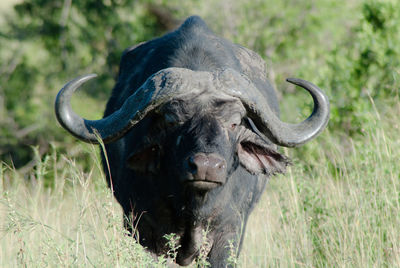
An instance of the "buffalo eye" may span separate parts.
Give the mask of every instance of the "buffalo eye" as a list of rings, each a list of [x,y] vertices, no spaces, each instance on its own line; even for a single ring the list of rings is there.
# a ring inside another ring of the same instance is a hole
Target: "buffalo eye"
[[[179,124],[178,118],[175,115],[171,114],[165,114],[164,117],[164,121],[167,127],[173,127]]]
[[[231,130],[235,130],[238,125],[240,125],[242,118],[243,117],[239,114],[237,113],[235,114],[231,117],[229,121],[230,123],[230,128]]]

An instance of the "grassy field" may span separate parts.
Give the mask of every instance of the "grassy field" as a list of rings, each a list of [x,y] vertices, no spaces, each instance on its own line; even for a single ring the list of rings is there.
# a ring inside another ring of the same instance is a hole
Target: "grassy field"
[[[400,143],[398,137],[400,108],[398,104],[381,115],[373,111],[369,116],[371,124],[365,128],[365,137],[358,139],[342,140],[327,133],[323,136],[323,141],[313,142],[312,146],[318,157],[312,161],[305,161],[294,166],[287,176],[272,179],[261,203],[252,217],[241,261],[244,267],[302,267],[400,267],[400,261],[400,187],[400,169],[398,165]]]
[[[272,178],[264,195],[250,219],[242,252],[238,262],[241,267],[400,267],[400,187],[399,183],[400,169],[397,163],[400,157],[399,126],[400,102],[391,107],[373,111],[369,114],[370,122],[364,129],[365,134],[357,139],[341,139],[327,131],[321,137],[307,146],[309,154],[300,159],[294,158],[294,164],[286,175]],[[156,264],[122,229],[121,212],[100,175],[99,159],[95,148],[88,146],[97,164],[90,172],[85,173],[76,166],[73,160],[66,158],[57,159],[56,154],[36,162],[35,173],[30,174],[30,180],[20,177],[17,171],[3,165],[1,169],[1,191],[0,211],[1,233],[0,267],[57,267],[61,266],[130,267],[163,266],[163,262]],[[53,190],[44,186],[46,176],[55,177]],[[57,172],[59,165],[64,166],[62,173]]]
[[[106,185],[101,169],[97,147],[77,142],[57,125],[53,115],[54,96],[67,78],[87,71],[112,76],[111,68],[105,62],[117,55],[114,40],[123,43],[124,35],[101,36],[112,22],[117,32],[125,27],[134,40],[149,36],[155,23],[147,19],[145,2],[169,4],[173,13],[180,18],[196,13],[204,17],[218,34],[257,51],[267,62],[269,78],[280,90],[283,120],[293,122],[310,114],[309,96],[283,84],[284,78],[294,76],[305,78],[325,89],[331,101],[331,123],[320,137],[300,148],[283,150],[294,162],[286,174],[271,178],[263,197],[250,217],[241,254],[237,261],[238,267],[400,267],[400,138],[399,60],[400,56],[400,5],[396,0],[306,1],[284,1],[261,0],[232,2],[228,0],[182,1],[145,0],[139,2],[131,15],[121,4],[118,10],[121,19],[132,15],[133,20],[122,20],[124,27],[118,28],[111,9],[107,23],[82,24],[94,35],[80,34],[82,21],[88,16],[96,21],[98,14],[92,9],[80,9],[87,1],[48,1],[34,7],[36,12],[18,21],[20,33],[10,37],[0,35],[0,130],[0,146],[0,151],[10,145],[29,152],[27,160],[16,170],[12,161],[0,162],[0,267],[163,267],[167,265],[165,257],[155,261],[122,228],[122,212]],[[55,16],[48,16],[48,10],[60,10],[62,2],[72,4],[69,36],[73,48],[62,64],[57,61],[66,47],[53,48],[64,39],[45,35],[42,26],[64,23]],[[75,98],[73,105],[78,114],[94,119],[101,116],[105,98],[84,93]],[[0,1],[0,24],[3,16],[17,0]],[[32,38],[23,31],[31,22],[38,27]],[[114,80],[106,78],[107,84],[98,90],[110,90]],[[93,44],[98,44],[98,51],[90,52]],[[47,17],[46,24],[35,20]],[[9,102],[7,107],[1,107],[2,101]],[[32,154],[27,144],[34,145]],[[201,261],[193,267],[206,265]]]

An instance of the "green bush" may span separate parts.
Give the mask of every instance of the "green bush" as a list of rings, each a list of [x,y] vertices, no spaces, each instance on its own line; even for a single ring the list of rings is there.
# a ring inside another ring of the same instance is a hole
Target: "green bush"
[[[165,255],[154,261],[123,229],[121,210],[106,185],[97,147],[78,142],[59,126],[55,119],[53,108],[55,95],[65,82],[81,74],[97,72],[100,76],[83,89],[73,101],[74,110],[89,118],[99,118],[117,75],[119,58],[124,48],[160,35],[184,18],[193,14],[201,15],[216,33],[256,51],[266,60],[269,78],[277,86],[281,102],[282,116],[285,121],[299,121],[311,113],[310,98],[303,90],[296,90],[284,82],[285,77],[299,77],[315,83],[327,92],[331,102],[331,119],[327,129],[317,140],[295,150],[283,150],[294,160],[286,175],[272,178],[262,199],[251,215],[239,261],[231,255],[229,261],[242,267],[400,267],[399,225],[400,221],[400,170],[397,163],[400,149],[398,136],[400,107],[399,91],[400,53],[400,3],[396,0],[315,0],[309,1],[271,0],[239,1],[117,0],[23,0],[0,23],[0,238],[0,266],[82,266],[165,267],[168,263]],[[174,257],[176,245],[174,235],[169,235],[170,257]],[[206,259],[199,259],[193,267],[206,266]]]
[[[6,160],[18,167],[25,165],[34,157],[30,146],[39,145],[41,154],[48,152],[50,141],[63,141],[61,148],[70,146],[73,139],[67,135],[56,122],[53,110],[55,95],[65,82],[81,74],[94,72],[100,75],[86,92],[90,104],[90,99],[103,100],[109,95],[118,71],[119,58],[123,50],[129,46],[154,37],[160,32],[155,22],[144,7],[136,1],[73,1],[27,0],[16,5],[13,14],[7,17],[0,33],[0,61],[2,65],[0,69],[0,99],[4,105],[0,112],[0,160]],[[98,109],[99,105],[93,104],[88,116],[100,116],[103,109]],[[88,105],[76,105],[86,109]]]
[[[8,16],[0,32],[0,101],[0,143],[0,159],[10,161],[10,155],[15,166],[20,167],[29,163],[33,156],[30,146],[38,144],[41,156],[50,150],[49,142],[56,142],[62,153],[77,144],[56,122],[53,112],[53,103],[55,95],[65,82],[76,76],[87,73],[98,73],[99,77],[84,88],[82,96],[74,100],[77,112],[89,118],[101,118],[104,104],[109,95],[118,71],[119,57],[125,48],[160,35],[186,17],[193,14],[201,15],[217,34],[257,51],[267,62],[268,75],[280,93],[284,120],[297,121],[309,114],[311,100],[306,93],[284,83],[286,77],[301,77],[318,85],[328,93],[331,101],[331,120],[328,127],[339,135],[350,136],[363,134],[364,125],[370,123],[364,113],[373,109],[373,102],[380,108],[380,100],[398,99],[400,51],[400,4],[395,0],[285,1],[260,0],[252,1],[198,1],[156,0],[136,1],[132,0],[74,1],[26,0],[16,6],[12,15]],[[87,155],[77,155],[81,160]],[[293,113],[293,107],[297,107],[297,113]]]
[[[372,2],[368,0],[363,3],[361,11],[362,15],[358,22],[352,29],[348,37],[329,53],[327,64],[322,70],[319,83],[330,90],[332,105],[331,125],[333,129],[342,130],[351,135],[355,133],[363,133],[364,125],[368,123],[367,112],[373,109],[373,102],[381,100],[392,100],[397,101],[399,97],[400,47],[400,3],[396,1],[381,0]]]

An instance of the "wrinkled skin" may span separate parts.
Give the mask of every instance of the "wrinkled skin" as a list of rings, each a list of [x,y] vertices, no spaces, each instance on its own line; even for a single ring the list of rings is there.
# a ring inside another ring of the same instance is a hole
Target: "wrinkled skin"
[[[124,157],[119,164],[124,173],[115,177],[118,181],[113,180],[115,195],[123,206],[125,214],[134,219],[133,226],[142,245],[159,254],[166,252],[165,239],[161,239],[165,234],[176,233],[181,237],[182,246],[178,252],[177,262],[182,265],[190,264],[199,251],[204,231],[209,230],[207,237],[210,245],[209,260],[213,267],[224,266],[229,251],[228,242],[233,241],[236,248],[240,242],[248,216],[263,191],[269,174],[283,172],[287,162],[286,158],[275,152],[273,147],[251,131],[242,119],[246,112],[239,101],[233,99],[229,100],[211,101],[209,105],[203,105],[204,101],[186,100],[174,101],[165,105],[161,114],[155,114],[143,121],[139,131],[132,131],[124,140],[119,142],[124,149],[121,153]],[[226,170],[222,180],[217,186],[213,185],[194,185],[193,177],[196,173],[189,164],[190,157],[198,153],[207,154],[211,153],[222,157],[226,163]]]
[[[167,253],[165,234],[175,233],[180,236],[180,246],[176,262],[181,265],[188,265],[198,256],[200,245],[204,243],[203,232],[207,230],[207,244],[208,260],[213,267],[225,267],[229,251],[228,245],[231,240],[235,249],[239,252],[248,217],[259,198],[266,184],[268,176],[284,172],[288,160],[276,151],[276,146],[264,137],[258,136],[249,126],[246,116],[246,110],[238,99],[222,95],[217,97],[206,90],[202,95],[172,100],[148,115],[119,140],[106,145],[110,169],[103,159],[106,174],[115,196],[122,207],[126,217],[125,225],[144,247],[158,255]],[[177,30],[160,38],[141,44],[126,51],[122,57],[119,78],[106,108],[105,117],[118,109],[128,97],[154,73],[168,67],[177,67],[210,72],[228,67],[247,75],[264,95],[274,112],[278,114],[277,98],[274,91],[265,76],[265,66],[260,57],[251,51],[215,36],[199,17],[191,17]]]

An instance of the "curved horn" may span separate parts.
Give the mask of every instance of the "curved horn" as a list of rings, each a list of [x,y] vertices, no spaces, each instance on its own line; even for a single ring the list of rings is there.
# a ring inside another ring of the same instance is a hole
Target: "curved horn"
[[[70,102],[72,95],[82,84],[96,76],[95,74],[83,75],[69,82],[61,89],[56,98],[55,105],[55,110],[57,119],[63,127],[80,140],[90,143],[99,143],[99,138],[105,143],[110,143],[120,138],[131,128],[144,118],[146,114],[160,105],[171,99],[175,94],[182,93],[190,87],[178,86],[181,79],[180,75],[172,71],[165,70],[157,73],[151,77],[125,101],[121,108],[105,118],[98,120],[88,120],[81,117],[74,112],[71,107]],[[168,87],[163,86],[168,79]]]
[[[301,145],[316,137],[326,126],[329,120],[329,114],[330,114],[328,97],[315,85],[305,80],[294,78],[288,78],[287,82],[297,85],[307,90],[312,96],[314,103],[314,109],[310,116],[302,122],[297,124],[292,124],[283,122],[271,111],[269,107],[260,107],[260,105],[245,105],[249,114],[248,116],[254,120],[256,125],[260,128],[261,132],[273,141],[277,145],[288,147],[293,147]]]
[[[73,80],[69,82],[61,89],[57,95],[55,102],[55,109],[56,117],[60,124],[73,135],[79,139],[86,141],[91,141],[96,142],[92,139],[96,139],[96,138],[92,131],[86,127],[86,120],[77,115],[72,109],[70,102],[72,95],[82,84],[92,79],[98,75],[95,74],[89,74],[78,77]],[[90,137],[93,135],[95,137]]]
[[[318,87],[307,81],[293,78],[287,79],[288,82],[295,84],[309,91],[314,101],[314,108],[312,114],[304,121],[298,124],[290,124],[281,121],[269,106],[264,96],[247,77],[231,69],[227,69],[217,73],[201,72],[195,72],[187,69],[177,68],[167,68],[153,75],[125,101],[121,108],[112,114],[100,120],[87,120],[75,114],[71,109],[70,100],[73,92],[82,84],[96,76],[94,75],[87,75],[79,77],[66,84],[57,96],[55,105],[57,118],[61,125],[78,138],[84,141],[92,143],[98,143],[97,132],[104,143],[112,142],[122,137],[126,132],[143,118],[152,110],[173,98],[190,93],[192,97],[199,95],[207,88],[219,92],[224,92],[229,95],[240,99],[247,111],[248,117],[252,119],[261,132],[277,145],[288,147],[294,147],[303,144],[317,136],[327,125],[329,118],[329,101],[327,97]]]
[[[290,78],[286,80],[305,89],[312,95],[314,102],[314,108],[312,114],[304,121],[298,124],[293,124],[282,122],[275,113],[269,106],[266,98],[248,77],[231,69],[227,69],[217,74],[219,80],[225,86],[221,86],[225,92],[240,99],[246,109],[248,117],[252,119],[256,127],[275,144],[287,147],[294,147],[303,144],[317,136],[325,127],[329,120],[329,101],[326,95],[315,85],[302,79]]]
[[[73,94],[81,85],[97,76],[96,74],[90,74],[81,76],[67,83],[59,92],[56,98],[55,105],[55,111],[57,119],[64,128],[77,138],[88,143],[99,143],[98,138],[102,139],[104,143],[108,143],[117,139],[128,130],[126,126],[130,121],[126,114],[123,113],[120,109],[113,114],[105,118],[98,120],[88,120],[81,117],[72,110],[70,102]],[[132,103],[134,108],[136,103]]]

